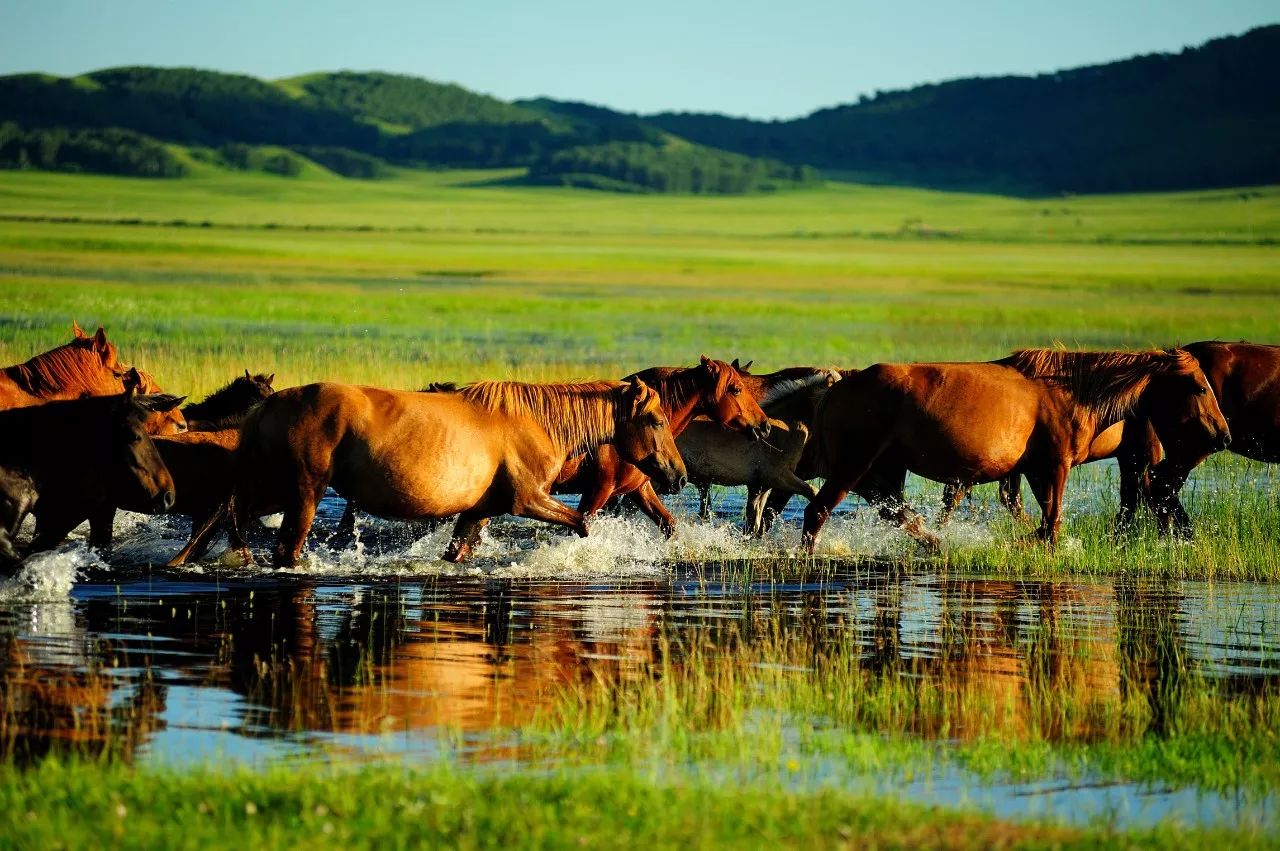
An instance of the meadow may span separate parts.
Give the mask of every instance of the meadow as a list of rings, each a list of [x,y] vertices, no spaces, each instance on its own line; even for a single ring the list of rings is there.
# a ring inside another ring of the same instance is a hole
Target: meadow
[[[1274,594],[1280,566],[1276,470],[1224,455],[1199,470],[1184,496],[1202,531],[1193,545],[1162,542],[1147,521],[1131,541],[1111,539],[1116,474],[1106,463],[1076,471],[1068,490],[1067,543],[1054,551],[1017,542],[1025,530],[979,503],[981,536],[953,540],[935,560],[896,540],[872,551],[829,549],[813,563],[789,559],[786,537],[670,569],[654,588],[605,574],[584,585],[488,578],[452,580],[355,575],[320,594],[305,575],[277,580],[311,602],[273,606],[264,644],[243,648],[253,631],[224,613],[277,590],[213,564],[197,574],[108,576],[51,621],[71,635],[107,636],[76,669],[76,687],[181,681],[255,706],[244,739],[332,734],[313,760],[234,770],[148,761],[154,717],[194,736],[191,716],[158,709],[108,712],[105,737],[144,745],[78,752],[26,769],[16,754],[0,780],[6,833],[20,843],[74,845],[82,834],[155,845],[208,839],[313,843],[327,823],[345,843],[606,844],[620,836],[657,845],[1065,846],[1274,842],[1273,822],[1172,826],[1002,816],[959,800],[936,806],[896,800],[895,785],[932,772],[966,771],[998,787],[1021,783],[1144,784],[1238,796],[1265,814],[1277,788]],[[632,196],[507,185],[511,172],[399,173],[387,181],[344,181],[316,170],[294,178],[226,173],[195,163],[180,181],[0,172],[0,357],[12,364],[67,339],[71,322],[106,326],[124,358],[152,371],[167,389],[200,397],[244,369],[277,373],[276,387],[329,378],[412,388],[438,380],[595,378],[708,356],[754,360],[757,372],[796,364],[858,366],[881,360],[992,359],[1020,346],[1149,347],[1214,338],[1280,342],[1280,188],[1025,199],[831,183],[819,189],[739,198]],[[0,737],[9,747],[64,716],[54,708],[33,727],[29,711],[51,695],[28,623],[49,623],[19,602],[0,607],[0,629],[24,664],[5,667]],[[812,598],[868,580],[874,600],[914,577],[994,583],[1013,603],[982,597],[890,617],[879,603],[834,612]],[[352,768],[361,733],[387,729],[457,757]],[[1243,637],[1209,636],[1195,654],[1186,645],[1199,610],[1179,603],[1192,578],[1231,600],[1225,617]],[[197,640],[210,625],[220,642],[198,673],[163,657],[167,632]],[[904,660],[895,643],[921,618],[937,628],[937,643]],[[510,715],[501,700],[507,682],[535,689],[537,713]],[[610,604],[632,638],[585,639]],[[406,688],[429,692],[430,722],[396,709]],[[725,613],[674,623],[679,600],[710,611],[731,589]],[[503,586],[569,601],[500,606]],[[360,621],[353,612],[390,588],[406,599]],[[470,676],[482,697],[450,704],[450,688]],[[1062,583],[1056,603],[1038,603],[1035,579]],[[1213,649],[1235,643],[1246,661],[1214,662]],[[575,630],[558,633],[554,611],[573,609]],[[939,487],[914,484],[919,499],[935,505]],[[846,780],[870,777],[887,784],[857,791]],[[209,592],[208,615],[183,596]],[[421,834],[379,832],[410,821]]]

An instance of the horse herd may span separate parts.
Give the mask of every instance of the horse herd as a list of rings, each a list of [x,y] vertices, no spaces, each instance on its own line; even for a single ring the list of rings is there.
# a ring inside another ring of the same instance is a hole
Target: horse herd
[[[696,367],[653,367],[619,380],[546,384],[488,381],[462,386],[436,383],[418,392],[324,382],[274,391],[272,375],[243,374],[199,404],[162,392],[150,375],[123,363],[102,328],[90,336],[73,323],[72,341],[0,372],[0,565],[12,570],[27,553],[56,547],[73,528],[88,520],[92,546],[110,549],[115,510],[189,515],[192,535],[171,566],[202,556],[222,531],[251,563],[242,532],[255,517],[283,513],[271,560],[280,567],[300,559],[321,498],[330,486],[348,502],[343,526],[353,526],[356,509],[399,520],[458,518],[443,558],[460,563],[473,552],[488,521],[502,513],[534,518],[587,535],[587,519],[611,502],[630,502],[671,536],[677,524],[658,494],[679,492],[690,480],[700,488],[704,515],[711,484],[744,485],[749,489],[744,531],[759,536],[795,493],[808,497],[801,544],[810,552],[829,514],[850,491],[861,495],[886,519],[929,548],[939,541],[903,496],[908,472],[946,484],[942,523],[971,485],[999,481],[1004,504],[1020,516],[1023,477],[1043,511],[1037,535],[1051,544],[1056,540],[1068,472],[1080,464],[1114,456],[1121,470],[1120,528],[1132,524],[1140,501],[1150,506],[1162,531],[1191,536],[1191,522],[1177,495],[1192,470],[1210,454],[1227,448],[1259,461],[1280,462],[1280,346],[1205,341],[1163,351],[1099,352],[1029,349],[992,362],[876,364],[863,369],[789,368],[761,376],[738,364],[703,358]],[[30,544],[19,549],[17,531],[28,513],[37,521]],[[581,494],[576,511],[552,495]]]

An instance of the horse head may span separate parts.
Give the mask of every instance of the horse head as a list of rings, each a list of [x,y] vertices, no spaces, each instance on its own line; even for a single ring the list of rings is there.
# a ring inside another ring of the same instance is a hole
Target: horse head
[[[613,442],[620,455],[647,475],[663,493],[678,493],[687,482],[687,471],[677,449],[661,405],[659,395],[641,380],[633,377],[619,387],[618,423]]]
[[[117,500],[122,504],[139,504],[148,506],[158,513],[166,512],[174,503],[174,483],[147,430],[148,421],[155,415],[174,411],[181,403],[183,398],[167,394],[147,394],[137,392],[143,381],[135,367],[127,373],[125,391],[121,396],[108,397],[111,407],[107,425],[94,438],[105,461],[112,471]]]
[[[1190,353],[1181,349],[1167,349],[1164,353],[1166,358],[1154,374],[1141,402],[1141,408],[1165,447],[1192,451],[1216,451],[1226,449],[1231,443],[1230,430],[1214,392],[1198,362]]]
[[[741,377],[744,368],[711,359],[704,355],[700,358],[700,368],[706,378],[700,411],[732,431],[749,431],[757,440],[767,437],[770,430],[769,419],[753,395],[747,392]]]

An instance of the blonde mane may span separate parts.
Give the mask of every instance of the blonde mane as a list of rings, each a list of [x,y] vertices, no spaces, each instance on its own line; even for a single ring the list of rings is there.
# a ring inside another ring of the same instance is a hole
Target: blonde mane
[[[1088,351],[1078,352],[1050,349],[1025,349],[1013,352],[1009,357],[996,362],[1010,366],[1030,378],[1048,381],[1069,393],[1077,403],[1103,421],[1111,422],[1121,420],[1133,412],[1152,378],[1158,375],[1192,375],[1199,367],[1198,362],[1185,350],[1127,352],[1111,351]]]
[[[622,391],[627,385],[622,382],[610,381],[540,384],[503,381],[485,381],[466,386],[456,391],[470,402],[491,411],[532,419],[540,425],[567,457],[594,449],[612,439],[620,422],[632,418],[632,412],[622,405]],[[659,407],[658,395],[650,389],[642,412]]]
[[[89,337],[75,340],[35,356],[23,363],[3,369],[4,374],[24,392],[32,396],[50,399],[62,395],[77,396],[84,392],[101,391],[120,392],[123,388],[121,372],[109,365],[116,361],[115,347],[110,345],[106,358],[92,347]]]

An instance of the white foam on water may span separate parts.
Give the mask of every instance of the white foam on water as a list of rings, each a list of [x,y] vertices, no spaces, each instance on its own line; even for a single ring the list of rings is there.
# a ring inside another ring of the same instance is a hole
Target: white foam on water
[[[78,541],[64,545],[56,550],[34,554],[27,558],[14,576],[0,581],[0,602],[59,602],[67,600],[78,574],[88,567],[106,567],[97,552],[85,542]]]

